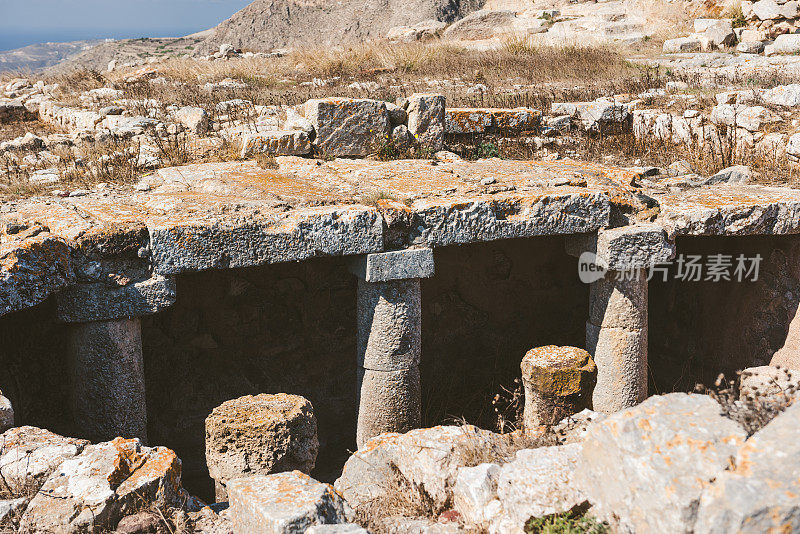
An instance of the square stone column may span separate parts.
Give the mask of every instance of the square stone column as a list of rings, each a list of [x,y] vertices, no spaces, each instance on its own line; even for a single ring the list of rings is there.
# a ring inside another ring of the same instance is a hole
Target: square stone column
[[[114,288],[102,283],[80,284],[66,289],[57,296],[57,312],[59,321],[69,324],[68,344],[72,411],[75,422],[82,436],[94,442],[107,441],[119,436],[126,438],[138,437],[145,444],[147,440],[147,417],[140,317],[154,313],[175,303],[175,279],[156,276],[150,279]]]
[[[357,327],[358,365],[358,402],[357,445],[360,447],[371,438],[386,432],[405,432],[419,426],[421,422],[421,393],[419,368],[421,353],[421,300],[420,279],[432,276],[434,272],[433,253],[431,249],[411,249],[399,251],[371,254],[360,257],[352,263],[351,269],[358,277],[358,323]]]
[[[602,230],[592,235],[570,236],[567,242],[567,252],[578,257],[581,280],[590,284],[589,318],[586,324],[586,347],[597,365],[597,380],[592,396],[593,410],[611,413],[636,405],[647,398],[648,385],[648,269],[654,265],[667,262],[674,257],[675,249],[663,228],[656,224],[638,224],[618,228]]]

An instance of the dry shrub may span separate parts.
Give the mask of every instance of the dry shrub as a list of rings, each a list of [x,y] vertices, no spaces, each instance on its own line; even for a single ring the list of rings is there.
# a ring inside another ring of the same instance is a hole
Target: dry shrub
[[[739,370],[735,379],[728,381],[724,374],[720,374],[712,387],[707,387],[699,383],[695,388],[695,392],[707,394],[720,403],[724,415],[739,423],[746,431],[749,437],[765,426],[793,403],[797,398],[799,393],[793,385],[785,388],[776,379],[771,379],[763,389],[757,388],[745,396],[741,396],[741,377],[743,372]],[[791,378],[792,373],[787,369],[780,370],[786,374],[787,378]]]

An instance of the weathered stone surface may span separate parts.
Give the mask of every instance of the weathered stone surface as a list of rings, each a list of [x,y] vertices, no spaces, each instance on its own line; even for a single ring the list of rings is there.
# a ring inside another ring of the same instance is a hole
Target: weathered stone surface
[[[134,436],[146,442],[147,430],[147,416],[141,334],[141,325],[138,319],[119,319],[121,320],[75,323],[70,326],[68,346],[71,375],[70,379],[72,407],[75,420],[83,435],[95,442],[112,439],[116,436]]]
[[[505,136],[512,136],[519,135],[523,132],[529,132],[537,130],[541,113],[536,110],[525,108],[508,109],[498,108],[446,108],[445,113],[445,130],[447,134],[467,134],[490,133]]]
[[[567,417],[552,428],[552,432],[558,437],[560,443],[566,444],[575,443],[583,443],[589,429],[593,424],[606,419],[606,415],[589,409],[585,409],[577,414]]]
[[[315,465],[319,445],[317,434],[317,423],[310,402],[303,397],[281,393],[273,395],[268,394],[250,395],[228,401],[215,408],[206,420],[206,459],[210,476],[224,487],[233,479],[296,470],[309,474]]]
[[[770,366],[757,367],[744,369],[741,373],[739,382],[740,398],[750,397],[773,397],[778,401],[784,401],[793,397],[800,397],[800,371]]]
[[[794,54],[800,52],[800,35],[796,34],[783,34],[778,36],[770,46],[771,52],[777,54]]]
[[[130,317],[139,317],[156,313],[174,304],[176,297],[175,278],[156,275],[149,279],[122,286],[111,286],[105,283],[80,284],[69,287],[58,294],[57,305],[57,315],[59,320],[65,322],[79,322],[102,321]]]
[[[491,129],[494,123],[493,116],[486,109],[474,108],[447,108],[445,111],[445,130],[447,134],[482,134]]]
[[[232,534],[234,529],[230,516],[228,502],[216,504],[211,506],[205,506],[196,512],[191,512],[187,514],[189,520],[195,531],[205,534]]]
[[[738,184],[745,184],[749,182],[751,177],[751,172],[749,167],[742,165],[738,165],[723,169],[709,178],[704,183],[704,185],[710,185],[719,183]]]
[[[800,232],[800,193],[793,189],[750,185],[720,185],[691,189],[676,193],[669,193],[659,196],[661,211],[657,222],[663,225],[670,236],[679,235],[770,235],[793,234]]]
[[[478,525],[485,525],[491,522],[501,511],[501,504],[497,497],[497,486],[501,468],[498,464],[491,463],[485,463],[472,467],[462,467],[458,469],[457,476],[453,489],[453,506],[467,522]]]
[[[14,426],[14,411],[10,400],[0,392],[0,432],[4,432]]]
[[[748,439],[737,453],[731,469],[719,473],[715,481],[705,490],[700,501],[695,532],[720,534],[732,532],[752,533],[773,532],[794,532],[800,530],[800,463],[800,403],[796,403]]]
[[[22,239],[3,239],[0,243],[0,315],[39,304],[51,294],[70,284],[74,279],[68,245],[63,241],[45,232]]]
[[[498,31],[502,27],[511,25],[516,17],[515,11],[509,10],[487,10],[476,11],[470,14],[453,24],[445,30],[443,35],[449,39],[468,40],[480,40],[492,38]]]
[[[702,491],[727,467],[746,437],[745,431],[736,423],[722,416],[719,404],[710,397],[676,393],[651,398],[637,406],[613,415],[589,428],[575,476],[576,485],[598,509],[603,518],[618,518],[621,528],[630,532],[691,532],[697,515],[697,508]]]
[[[114,534],[169,534],[168,525],[154,512],[146,512],[141,512],[122,518],[114,531]]]
[[[13,528],[14,524],[22,514],[30,499],[26,497],[20,497],[22,498],[0,500],[0,527]]]
[[[172,450],[162,447],[149,448],[141,446],[138,440],[127,440],[118,438],[113,441],[88,446],[77,456],[63,462],[46,481],[41,490],[30,503],[23,516],[20,528],[26,532],[47,533],[98,532],[114,527],[121,518],[137,510],[143,500],[158,506],[178,506],[180,502],[181,462]]]
[[[522,380],[525,390],[525,401],[523,426],[526,431],[533,431],[544,425],[554,425],[566,417],[579,412],[589,405],[597,369],[589,353],[582,349],[571,347],[545,346],[528,351],[521,362]]]
[[[188,129],[192,133],[199,136],[204,135],[208,132],[209,120],[207,112],[203,108],[189,106],[185,106],[174,112],[174,117],[177,121]]]
[[[381,101],[364,99],[328,98],[330,99],[313,99],[306,102],[304,114],[314,127],[316,134],[314,144],[324,156],[365,156],[376,151],[382,144],[388,141],[391,130],[391,123],[385,103]]]
[[[568,237],[566,250],[572,255],[578,257],[585,252],[594,252],[609,270],[618,271],[644,268],[671,260],[675,254],[675,245],[668,238],[662,226],[650,223],[642,223],[633,225],[601,230],[596,234],[577,235]]]
[[[590,285],[589,310],[589,322],[598,327],[611,328],[619,328],[632,331],[646,329],[648,324],[648,289],[646,280],[630,278],[617,279],[618,272],[609,271],[605,277]],[[643,274],[640,270],[639,274]]]
[[[521,528],[529,518],[565,512],[583,503],[586,499],[574,482],[574,474],[581,457],[582,447],[579,443],[566,445],[520,450],[513,461],[503,465],[498,476],[497,493],[502,506],[502,515]]]
[[[12,495],[22,495],[39,489],[46,479],[62,462],[79,454],[90,442],[85,440],[60,436],[44,429],[28,426],[11,428],[0,437],[0,475],[2,475],[2,489]]]
[[[247,134],[242,137],[242,145],[241,158],[247,158],[259,153],[270,155],[282,155],[297,156],[310,154],[312,150],[312,145],[308,135],[305,131],[298,130],[270,131],[251,134]]]
[[[470,426],[438,426],[433,428],[413,430],[404,434],[385,434],[369,441],[348,459],[340,478],[333,485],[354,509],[379,502],[395,486],[394,479],[398,476],[419,487],[438,504],[444,505],[452,494],[452,488],[456,480],[458,468],[464,466],[468,460],[473,462],[477,452],[490,457],[508,437]]]
[[[374,437],[387,432],[398,431],[405,431],[419,427],[421,423],[421,395],[420,372],[418,366],[390,371],[383,371],[359,368],[358,373],[358,389],[357,444],[363,445]]]
[[[409,97],[408,114],[408,129],[422,148],[433,153],[442,150],[444,141],[445,123],[445,96],[438,94],[415,93]]]
[[[598,327],[587,321],[586,328],[586,343],[588,352],[593,355],[597,369],[597,379],[592,398],[593,409],[605,413],[613,413],[640,403],[647,397],[647,330],[628,330],[621,328]]]
[[[346,522],[344,500],[327,484],[321,483],[298,471],[263,476],[263,475],[237,479],[230,481],[228,487],[230,498],[230,513],[236,534],[241,534],[258,532],[265,534],[290,534],[299,533],[314,525]]]
[[[351,264],[351,271],[361,279],[367,282],[385,282],[393,280],[428,278],[434,275],[434,258],[432,248],[422,248],[370,254],[356,258]]]

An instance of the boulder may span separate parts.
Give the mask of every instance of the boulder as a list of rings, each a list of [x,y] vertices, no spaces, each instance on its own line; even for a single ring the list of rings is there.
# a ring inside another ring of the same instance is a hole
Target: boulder
[[[177,121],[188,129],[192,133],[198,136],[204,135],[208,132],[209,118],[207,113],[203,108],[189,106],[185,106],[174,112],[174,117]]]
[[[759,41],[744,41],[739,43],[736,47],[736,51],[741,53],[754,54],[758,54],[764,51],[765,46],[763,42]]]
[[[463,426],[438,426],[433,428],[412,430],[405,434],[387,433],[370,440],[347,460],[341,476],[333,485],[354,509],[377,502],[385,498],[396,484],[398,476],[424,493],[437,505],[442,506],[450,500],[459,467],[484,463],[498,458],[509,439],[509,435],[501,435],[467,425]]]
[[[708,534],[782,532],[800,532],[800,403],[796,403],[748,439],[738,452],[730,470],[719,473],[713,484],[704,492],[700,501],[695,532]]]
[[[14,426],[14,411],[10,400],[0,393],[0,432],[4,432]]]
[[[747,130],[751,132],[758,132],[764,125],[772,123],[783,122],[780,117],[763,106],[752,106],[744,109],[739,112],[736,117],[736,126]]]
[[[690,37],[683,37],[666,40],[663,45],[663,53],[683,53],[700,51],[702,47],[702,40],[698,37],[692,36]]]
[[[744,165],[731,166],[720,171],[703,182],[703,185],[711,185],[720,183],[733,184],[748,184],[751,178],[751,171],[749,167]]]
[[[292,534],[304,532],[312,525],[346,523],[345,501],[327,484],[321,483],[298,471],[277,474],[254,476],[232,480],[228,484],[230,499],[230,513],[235,533]]]
[[[497,486],[501,468],[498,464],[491,463],[485,463],[472,467],[462,467],[458,469],[455,483],[453,489],[453,503],[454,507],[468,523],[483,526],[487,525],[493,521],[501,511],[500,502],[497,498]]]
[[[113,534],[169,534],[170,532],[165,523],[158,514],[146,511],[127,516],[120,520]]]
[[[445,126],[445,96],[438,94],[431,94],[415,93],[409,99],[408,112],[408,129],[422,148],[434,153],[443,149]]]
[[[800,34],[783,34],[776,37],[775,41],[770,46],[770,50],[772,54],[795,54],[800,52]]]
[[[301,396],[282,394],[261,394],[254,396],[250,395],[228,401],[214,409],[206,420],[206,460],[210,475],[218,484],[218,498],[224,497],[224,488],[229,480],[255,475],[262,475],[295,470],[309,474],[314,467],[319,446],[317,435],[317,424],[311,403]]]
[[[164,447],[143,447],[138,439],[117,438],[113,441],[86,446],[78,456],[64,461],[50,476],[28,506],[22,518],[20,530],[32,533],[56,533],[99,532],[115,527],[121,518],[137,511],[143,502],[159,507],[180,505],[183,497],[181,486],[181,462],[173,451]]]
[[[745,440],[746,432],[740,425],[722,415],[720,405],[708,396],[674,393],[649,398],[638,406],[621,411],[590,427],[584,442],[580,461],[575,474],[576,486],[596,508],[599,517],[619,524],[621,529],[631,532],[691,532],[696,518],[698,504],[703,489],[730,464],[731,459]]]
[[[249,134],[245,134],[242,138],[242,146],[241,157],[244,159],[252,156],[257,153],[272,155],[298,156],[310,154],[312,150],[312,145],[307,133],[301,130],[285,130],[283,131],[271,131]]]
[[[64,437],[41,428],[29,426],[23,426],[7,430],[0,438],[2,445],[0,452],[0,474],[4,491],[12,495],[23,495],[32,491],[37,491],[53,471],[57,469],[65,460],[75,457],[90,443],[86,440]]]
[[[325,99],[313,99],[306,102],[303,113],[313,126],[316,133],[314,144],[323,156],[365,156],[375,152],[382,144],[388,141],[391,130],[391,123],[385,102],[366,99],[329,98]]]
[[[584,503],[587,499],[576,486],[574,482],[574,474],[582,453],[583,445],[576,443],[565,445],[518,450],[515,460],[502,466],[497,481],[497,494],[501,505],[505,523],[517,524],[521,528],[529,518],[566,512]]]
[[[786,151],[787,155],[790,159],[794,158],[795,160],[800,159],[800,133],[791,135],[786,146]],[[797,361],[798,366],[796,367],[790,365],[789,367],[800,369],[800,359],[795,356],[797,355],[791,355],[794,361]],[[783,365],[780,363],[774,363],[770,362],[774,365]]]

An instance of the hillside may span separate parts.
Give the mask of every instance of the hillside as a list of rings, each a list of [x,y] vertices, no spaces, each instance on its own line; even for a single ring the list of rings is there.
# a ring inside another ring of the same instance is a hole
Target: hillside
[[[257,0],[219,25],[201,47],[201,51],[209,52],[219,48],[219,44],[230,43],[237,47],[257,51],[268,51],[274,48],[341,44],[382,37],[392,27],[412,24],[431,19],[452,22],[483,6],[485,0],[345,0],[338,2],[325,2],[318,0]]]
[[[7,51],[0,51],[0,72],[9,71],[34,71],[42,69],[58,64],[87,50],[102,42],[101,40],[82,40],[70,42],[55,42],[35,44]]]

